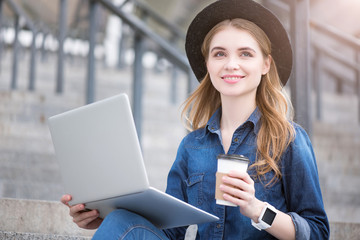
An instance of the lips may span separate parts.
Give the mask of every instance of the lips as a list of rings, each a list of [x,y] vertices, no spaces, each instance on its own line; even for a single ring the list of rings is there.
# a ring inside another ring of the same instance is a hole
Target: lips
[[[233,84],[238,82],[246,76],[236,75],[225,75],[221,77],[226,83]]]

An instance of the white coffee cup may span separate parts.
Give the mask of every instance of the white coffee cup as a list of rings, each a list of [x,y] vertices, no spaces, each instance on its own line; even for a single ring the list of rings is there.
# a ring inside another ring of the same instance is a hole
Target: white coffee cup
[[[222,179],[222,177],[226,175],[232,170],[234,170],[242,172],[246,172],[248,167],[249,162],[248,158],[242,155],[228,154],[221,154],[217,156],[218,160],[216,178],[216,187],[215,192],[216,204],[230,206],[236,206],[236,205],[230,202],[223,199],[223,196],[224,192],[222,192],[219,188],[220,185],[223,184]]]

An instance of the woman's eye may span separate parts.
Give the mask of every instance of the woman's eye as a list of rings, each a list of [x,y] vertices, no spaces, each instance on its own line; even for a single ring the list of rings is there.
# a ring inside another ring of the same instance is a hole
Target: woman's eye
[[[249,52],[241,52],[241,54],[239,55],[246,57],[252,57],[253,55]]]
[[[225,56],[225,53],[223,52],[217,52],[213,55],[216,57],[221,57]]]

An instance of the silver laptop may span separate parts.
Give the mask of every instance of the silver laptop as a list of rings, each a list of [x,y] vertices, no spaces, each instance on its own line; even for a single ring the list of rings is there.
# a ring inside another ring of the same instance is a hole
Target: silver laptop
[[[120,94],[49,118],[48,122],[57,159],[59,163],[65,192],[72,195],[73,199],[69,204],[85,203],[88,209],[98,209],[103,218],[113,210],[119,208],[123,208],[139,214],[146,218],[159,228],[170,228],[213,221],[218,221],[217,217],[177,199],[150,186],[148,180],[128,98],[126,94]]]

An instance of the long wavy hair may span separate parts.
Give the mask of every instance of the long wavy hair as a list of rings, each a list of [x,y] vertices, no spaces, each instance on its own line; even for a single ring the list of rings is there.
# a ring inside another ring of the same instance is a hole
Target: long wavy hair
[[[266,184],[271,184],[282,177],[280,166],[281,156],[294,138],[295,134],[295,130],[290,122],[292,118],[293,109],[291,103],[285,93],[277,71],[276,65],[271,56],[271,42],[261,28],[249,21],[237,18],[239,19],[226,20],[219,23],[209,31],[205,38],[201,49],[204,59],[208,59],[210,43],[216,33],[229,26],[246,31],[251,34],[258,43],[263,54],[264,58],[271,57],[271,63],[269,72],[263,76],[257,89],[256,98],[256,104],[261,114],[261,125],[257,137],[257,149],[256,162],[249,167],[256,169],[256,178],[266,181],[265,174],[273,170],[275,176]],[[210,118],[221,105],[220,93],[212,86],[209,74],[206,75],[198,87],[187,99],[183,105],[182,117],[185,121],[186,127],[190,130],[194,130],[205,127]]]

